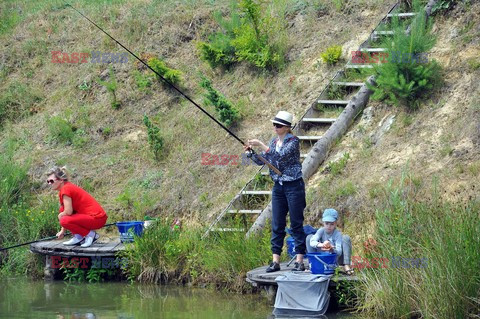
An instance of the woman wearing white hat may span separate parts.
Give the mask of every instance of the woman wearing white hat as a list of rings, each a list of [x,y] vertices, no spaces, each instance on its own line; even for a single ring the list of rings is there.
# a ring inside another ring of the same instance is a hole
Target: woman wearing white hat
[[[302,166],[300,162],[300,146],[299,139],[293,135],[291,129],[293,117],[291,113],[280,110],[272,121],[276,135],[270,142],[268,146],[259,140],[255,139],[248,140],[245,150],[247,150],[251,147],[259,147],[263,151],[261,155],[281,172],[281,176],[270,169],[270,176],[275,183],[272,192],[272,230],[271,247],[273,256],[273,260],[266,271],[271,272],[280,270],[280,257],[284,243],[286,222],[286,216],[289,211],[290,215],[290,224],[295,245],[296,257],[295,265],[292,271],[304,271],[303,256],[306,251],[305,232],[304,234],[303,223],[304,219],[303,212],[306,206],[305,193],[305,185],[302,176]],[[265,164],[254,154],[250,156],[254,162],[259,165]]]

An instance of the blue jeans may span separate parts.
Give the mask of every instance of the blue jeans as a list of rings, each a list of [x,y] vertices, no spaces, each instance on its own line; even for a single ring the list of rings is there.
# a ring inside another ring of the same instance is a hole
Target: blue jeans
[[[290,225],[292,232],[292,237],[294,238],[295,252],[298,254],[305,254],[306,250],[306,244],[303,226],[304,217],[303,212],[306,206],[305,191],[305,185],[303,179],[301,178],[291,182],[283,182],[283,186],[276,182],[272,191],[272,220],[271,222],[272,228],[271,247],[272,253],[280,255],[282,251],[285,236],[286,218],[288,212],[290,215]]]

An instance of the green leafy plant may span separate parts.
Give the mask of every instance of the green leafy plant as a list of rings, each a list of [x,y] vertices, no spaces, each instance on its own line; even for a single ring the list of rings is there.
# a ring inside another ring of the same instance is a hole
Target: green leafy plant
[[[63,262],[61,268],[60,268],[63,273],[64,277],[64,281],[82,282],[85,281],[85,271],[82,269],[78,267],[70,267],[70,264],[67,262]]]
[[[110,81],[104,81],[98,78],[97,81],[100,84],[106,87],[107,91],[111,94],[111,104],[112,108],[116,109],[120,109],[121,103],[117,100],[116,93],[115,93],[117,89],[117,81],[114,73],[113,68],[110,67],[109,72]]]
[[[457,0],[440,0],[436,2],[432,8],[431,13],[433,15],[435,15],[442,12],[444,13],[448,11],[454,7],[457,2]]]
[[[134,76],[135,82],[138,88],[142,91],[148,91],[148,88],[151,87],[152,83],[149,76],[148,76],[141,72],[137,70],[134,70],[133,74]]]
[[[148,65],[157,72],[165,79],[169,82],[173,84],[180,84],[182,80],[181,75],[182,75],[181,71],[173,69],[168,67],[164,61],[158,58],[154,57],[148,60]],[[157,77],[158,81],[162,81],[163,84],[163,82],[159,76],[155,75]]]
[[[344,153],[341,159],[337,161],[333,161],[328,163],[327,168],[328,171],[334,176],[341,174],[347,163],[350,157],[349,153]]]
[[[342,52],[342,47],[337,45],[335,45],[328,48],[322,53],[321,52],[321,57],[324,62],[330,65],[336,64],[339,60],[341,56]]]
[[[208,42],[199,42],[198,46],[201,58],[206,61],[213,67],[222,66],[229,67],[235,62],[246,61],[260,68],[277,69],[284,65],[285,45],[279,36],[285,29],[284,20],[263,12],[269,12],[260,2],[252,0],[238,0],[238,6],[233,5],[230,19],[223,19],[217,12],[216,19],[221,27],[221,31],[215,33],[210,36]]]
[[[406,61],[403,59],[394,60],[393,55],[399,52],[405,56],[418,56],[427,52],[432,48],[435,43],[436,39],[430,32],[431,28],[431,24],[427,24],[424,12],[418,12],[411,25],[411,31],[409,35],[405,33],[406,26],[397,18],[392,20],[392,25],[394,32],[393,39],[384,42],[384,46],[389,54],[389,58],[387,63],[374,64],[374,70],[377,85],[372,87],[374,91],[372,98],[379,100],[383,100],[395,105],[403,104],[412,109],[418,108],[419,99],[427,97],[429,92],[439,83],[440,73],[440,67],[436,61],[432,60],[422,64],[423,61]]]
[[[154,125],[150,120],[147,115],[144,115],[143,122],[147,129],[148,141],[151,149],[154,154],[155,159],[157,160],[161,159],[163,153],[164,145],[164,139],[161,134],[160,128]]]
[[[214,106],[216,111],[220,117],[220,121],[224,123],[226,126],[230,126],[240,119],[240,114],[236,107],[229,101],[219,92],[213,88],[210,80],[203,76],[200,85],[201,87],[206,89],[207,91],[205,94],[205,104]]]
[[[75,135],[76,128],[67,120],[60,116],[54,116],[47,119],[47,126],[49,130],[50,134],[50,138],[57,141],[57,142],[69,145],[74,143],[73,142]]]

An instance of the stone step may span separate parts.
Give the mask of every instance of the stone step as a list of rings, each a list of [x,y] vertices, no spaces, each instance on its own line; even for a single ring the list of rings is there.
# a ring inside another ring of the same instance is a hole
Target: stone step
[[[213,228],[209,231],[224,232],[245,232],[245,229],[243,228]]]
[[[320,136],[297,136],[301,141],[305,141],[318,140],[322,137]]]
[[[408,17],[412,17],[416,15],[418,13],[410,12],[408,13],[399,13],[387,14],[387,18],[390,18],[396,16],[402,18]]]
[[[353,69],[366,68],[373,68],[373,66],[368,64],[347,64],[346,67],[347,68]]]
[[[313,123],[324,124],[330,124],[334,123],[336,119],[334,118],[303,118],[302,121],[305,122]]]
[[[385,52],[388,50],[385,48],[363,48],[361,49],[360,50],[360,51],[365,52]]]
[[[374,31],[373,34],[374,36],[379,35],[393,35],[394,33],[394,31],[390,30],[388,31]]]
[[[263,211],[261,210],[248,210],[245,209],[241,210],[228,210],[228,213],[233,214],[239,213],[240,214],[259,214]]]
[[[316,102],[320,104],[333,105],[348,105],[349,101],[350,100],[319,100]]]
[[[332,82],[333,85],[344,86],[360,87],[363,86],[364,83],[362,82]]]
[[[242,191],[241,194],[244,195],[270,195],[271,193],[271,191]]]

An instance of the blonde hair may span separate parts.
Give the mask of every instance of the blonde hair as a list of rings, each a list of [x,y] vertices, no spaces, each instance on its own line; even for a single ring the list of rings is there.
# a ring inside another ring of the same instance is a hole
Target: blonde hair
[[[49,176],[53,174],[58,180],[67,181],[69,180],[69,175],[66,166],[60,167],[55,166],[48,171],[47,176]]]

